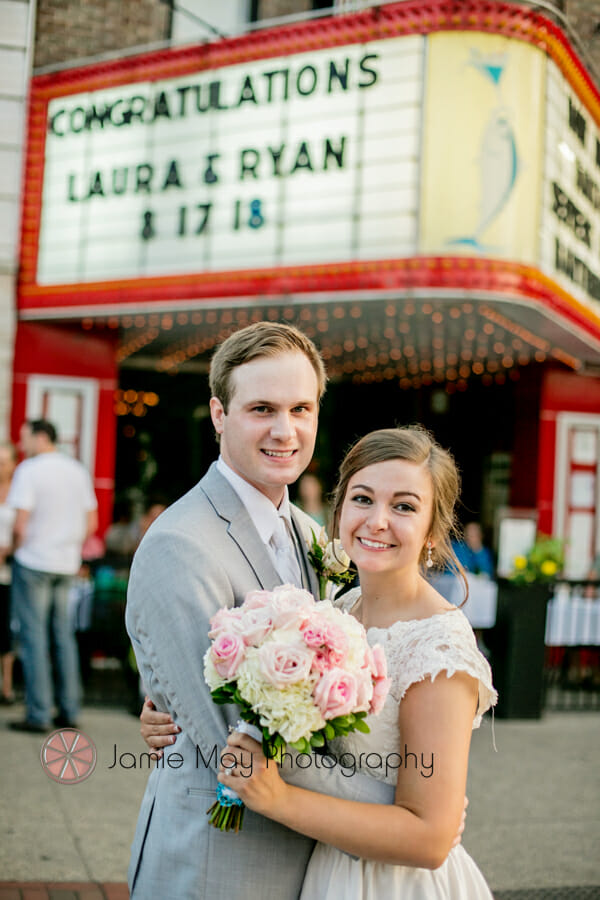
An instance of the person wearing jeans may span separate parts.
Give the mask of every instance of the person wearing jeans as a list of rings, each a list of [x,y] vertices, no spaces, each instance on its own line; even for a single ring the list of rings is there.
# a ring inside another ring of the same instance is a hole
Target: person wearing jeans
[[[17,548],[14,555],[12,594],[13,607],[19,626],[19,638],[25,686],[26,719],[10,723],[13,729],[44,733],[51,728],[54,693],[55,689],[58,709],[54,724],[60,727],[75,727],[80,706],[80,685],[77,647],[69,606],[69,592],[73,579],[80,567],[82,544],[97,528],[96,500],[89,475],[81,463],[56,450],[56,430],[50,422],[39,420],[25,423],[21,430],[21,445],[27,459],[16,468],[7,503],[16,510],[15,533]],[[54,678],[50,657],[54,658]]]
[[[59,711],[56,724],[75,724],[80,706],[80,687],[78,654],[69,605],[69,595],[72,579],[71,575],[61,575],[29,569],[15,561],[13,571],[13,598],[18,615],[21,659],[25,676],[27,721],[45,731],[50,720],[56,682],[56,697]],[[50,661],[50,640],[52,646],[56,677],[54,680]]]

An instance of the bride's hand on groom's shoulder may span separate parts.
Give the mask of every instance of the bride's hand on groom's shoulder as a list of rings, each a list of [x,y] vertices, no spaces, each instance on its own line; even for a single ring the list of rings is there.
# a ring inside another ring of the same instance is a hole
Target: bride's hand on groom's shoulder
[[[146,696],[140,715],[140,732],[144,741],[150,749],[156,752],[157,759],[163,756],[163,748],[174,743],[177,735],[181,730],[174,722],[169,714],[157,711],[153,702]]]
[[[282,780],[277,763],[273,760],[265,757],[261,744],[243,733],[232,732],[221,755],[221,764],[218,776],[220,782],[236,791],[246,806],[253,811],[272,818],[278,818],[278,810],[285,810],[286,796],[291,788]]]

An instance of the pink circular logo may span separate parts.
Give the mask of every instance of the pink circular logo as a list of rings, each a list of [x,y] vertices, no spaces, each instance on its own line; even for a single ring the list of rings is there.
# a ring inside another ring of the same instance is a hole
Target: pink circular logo
[[[41,751],[41,765],[48,777],[61,784],[77,784],[87,779],[95,769],[97,758],[97,753],[95,744],[86,734],[76,729],[67,728],[54,731],[43,743]]]

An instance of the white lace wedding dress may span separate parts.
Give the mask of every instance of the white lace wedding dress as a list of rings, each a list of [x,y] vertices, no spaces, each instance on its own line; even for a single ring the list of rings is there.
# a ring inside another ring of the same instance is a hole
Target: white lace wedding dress
[[[389,754],[405,754],[398,723],[399,704],[409,687],[429,676],[433,679],[442,672],[450,676],[460,670],[479,680],[479,699],[473,727],[479,727],[483,713],[496,701],[489,664],[478,649],[471,626],[462,612],[456,609],[423,620],[399,621],[387,629],[371,628],[368,632],[369,644],[380,643],[386,652],[391,688],[382,713],[367,720],[371,730],[368,735],[357,732],[333,742],[333,750],[342,765],[355,761],[362,771],[383,781],[396,782],[397,772],[391,769],[386,776],[385,761]],[[317,844],[309,863],[303,886],[301,900],[434,900],[492,900],[492,895],[479,869],[461,845],[452,849],[445,862],[436,870],[387,864],[354,858],[326,844]],[[340,605],[349,612],[359,598],[359,589],[354,589],[343,597]],[[407,757],[406,764],[430,766],[432,761],[424,755],[422,759]]]

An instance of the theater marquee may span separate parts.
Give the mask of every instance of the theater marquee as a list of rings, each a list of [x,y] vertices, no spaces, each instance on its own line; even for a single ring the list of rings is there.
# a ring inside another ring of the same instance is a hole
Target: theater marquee
[[[332,16],[196,45],[168,48],[35,76],[32,80],[18,295],[19,315],[31,319],[99,316],[205,304],[257,305],[262,298],[293,303],[307,299],[463,294],[503,305],[494,314],[531,334],[538,329],[572,369],[580,367],[591,339],[595,354],[600,334],[598,295],[600,222],[598,132],[600,95],[559,28],[535,10],[468,0],[449,18],[444,0],[425,5],[407,0],[348,15]]]
[[[191,75],[56,98],[48,104],[43,197],[37,276],[39,284],[82,283],[112,279],[413,255],[416,251],[417,190],[424,37],[377,41],[250,62]]]

